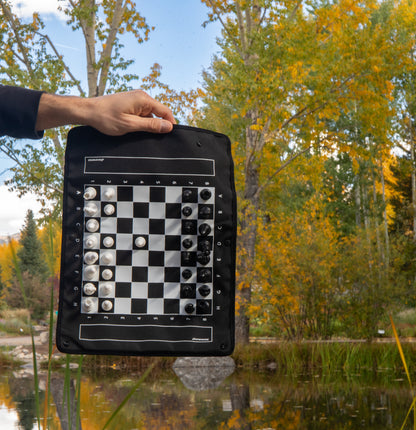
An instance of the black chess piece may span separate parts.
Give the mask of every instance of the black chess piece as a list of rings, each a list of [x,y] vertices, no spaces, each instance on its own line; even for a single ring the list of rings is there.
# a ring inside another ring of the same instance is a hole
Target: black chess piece
[[[198,290],[199,294],[203,297],[206,297],[210,294],[211,290],[207,285],[203,285],[198,288]]]
[[[204,223],[200,225],[198,230],[199,230],[200,235],[204,237],[209,235],[211,233],[211,229],[210,225]]]
[[[204,190],[201,190],[200,195],[203,200],[207,200],[210,199],[212,194],[210,190],[206,189],[202,189]]]

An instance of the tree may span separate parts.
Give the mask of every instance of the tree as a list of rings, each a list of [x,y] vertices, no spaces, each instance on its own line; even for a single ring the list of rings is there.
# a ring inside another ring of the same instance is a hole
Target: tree
[[[72,31],[82,31],[87,65],[86,75],[87,89],[83,88],[81,77],[76,77],[49,35],[44,33],[44,23],[36,12],[30,22],[24,22],[15,15],[8,0],[0,0],[0,38],[2,45],[0,52],[0,81],[4,84],[18,85],[60,94],[68,93],[91,97],[129,89],[131,83],[138,79],[137,75],[127,72],[133,61],[125,59],[122,54],[122,37],[128,33],[140,44],[147,40],[152,29],[136,9],[135,1],[130,0],[69,0],[61,8],[68,18],[67,23]],[[5,138],[0,141],[0,150],[14,161],[13,176],[7,185],[21,194],[31,191],[35,193],[43,203],[51,201],[58,205],[55,209],[54,215],[60,216],[60,202],[62,195],[62,188],[65,143],[67,128],[48,131],[40,144],[28,144],[22,149],[14,139]]]
[[[269,322],[273,328],[273,335],[290,339],[315,338],[328,338],[333,334],[337,313],[337,301],[343,292],[339,279],[341,263],[341,254],[339,250],[339,237],[329,217],[325,216],[319,201],[319,194],[315,193],[301,209],[271,218],[269,223],[261,225],[258,230],[259,238],[257,251],[262,258],[257,260],[256,268],[258,285],[262,285],[259,292],[254,290],[251,311],[253,317]]]
[[[36,223],[34,219],[33,213],[30,209],[27,213],[24,226],[21,232],[20,245],[17,251],[17,260],[18,267],[14,267],[14,276],[5,293],[5,300],[8,306],[15,308],[20,308],[27,304],[34,319],[38,319],[42,318],[49,308],[50,289],[47,280],[50,274],[41,242],[38,237]],[[17,269],[21,274],[23,283],[21,286],[20,281],[16,275]]]
[[[38,278],[41,282],[45,282],[49,274],[48,266],[46,260],[45,255],[43,251],[42,244],[38,237],[38,231],[34,215],[32,210],[28,210],[26,216],[24,225],[21,232],[20,245],[21,245],[17,253],[19,263],[21,272],[27,272],[30,276]]]
[[[202,0],[210,9],[209,21],[219,20],[223,27],[222,39],[218,42],[222,53],[212,62],[211,71],[204,74],[205,92],[202,114],[196,123],[227,133],[232,138],[237,169],[236,176],[239,195],[239,245],[237,337],[240,342],[249,342],[249,311],[255,280],[256,244],[258,240],[258,221],[267,188],[279,180],[278,176],[294,160],[310,151],[338,149],[337,133],[343,134],[339,129],[331,130],[330,123],[340,117],[343,112],[351,112],[358,101],[365,103],[367,123],[370,128],[370,113],[389,112],[389,102],[393,88],[386,65],[394,63],[397,68],[401,52],[396,44],[393,49],[391,22],[376,19],[375,14],[379,5],[375,1],[303,2],[287,2],[251,0]],[[396,57],[392,63],[391,56],[395,53]]]

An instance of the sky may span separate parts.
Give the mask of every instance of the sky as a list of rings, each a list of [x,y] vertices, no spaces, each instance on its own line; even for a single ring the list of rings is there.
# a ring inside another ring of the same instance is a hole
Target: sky
[[[127,58],[133,58],[135,62],[132,71],[142,77],[147,75],[155,62],[162,66],[161,80],[175,90],[190,90],[202,85],[202,70],[209,68],[213,55],[219,51],[215,40],[220,34],[220,25],[214,22],[203,28],[202,24],[207,18],[207,8],[198,0],[136,0],[137,8],[150,26],[155,26],[155,30],[150,33],[150,40],[140,45],[130,39],[124,40],[125,48],[122,53]],[[23,18],[29,18],[34,11],[39,12],[46,25],[45,30],[71,68],[72,73],[85,83],[85,62],[81,34],[72,32],[66,24],[64,15],[57,11],[58,0],[12,0],[15,12]],[[27,210],[32,209],[36,214],[40,207],[33,196],[27,196],[23,199],[19,199],[16,193],[9,192],[3,182],[11,175],[8,169],[14,165],[4,155],[0,154],[0,198],[2,208],[0,212],[0,235],[14,234],[20,230]]]

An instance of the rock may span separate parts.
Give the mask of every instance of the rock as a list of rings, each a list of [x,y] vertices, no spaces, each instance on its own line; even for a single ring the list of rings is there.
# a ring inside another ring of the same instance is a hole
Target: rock
[[[235,363],[232,357],[227,356],[225,357],[182,357],[177,359],[173,365],[173,368],[190,367],[230,367],[235,368]]]
[[[277,363],[273,362],[269,363],[266,367],[268,370],[273,371],[277,369]]]
[[[178,358],[173,365],[173,370],[187,388],[194,391],[201,391],[210,389],[214,389],[221,385],[224,379],[231,375],[235,369],[235,361],[230,357],[185,357],[183,358]]]
[[[49,339],[49,332],[45,331],[44,331],[40,333],[39,338],[41,344],[45,344],[48,343]]]

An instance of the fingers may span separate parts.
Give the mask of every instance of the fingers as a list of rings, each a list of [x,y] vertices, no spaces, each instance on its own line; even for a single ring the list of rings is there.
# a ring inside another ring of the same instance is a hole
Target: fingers
[[[167,133],[171,131],[176,122],[172,112],[169,108],[153,98],[143,91],[139,90],[135,90],[128,92],[120,93],[89,99],[89,103],[92,103],[91,116],[91,121],[86,123],[109,135],[122,135],[129,132],[140,131],[144,131],[154,133]]]
[[[138,116],[131,118],[131,123],[132,131],[142,131],[154,133],[166,133],[170,132],[174,128],[172,122],[168,120],[158,118],[154,118],[142,117]]]
[[[162,118],[171,123],[174,124],[176,123],[172,112],[169,108],[158,101],[154,99],[149,96],[149,97],[151,101],[152,113],[156,115],[158,117]]]

